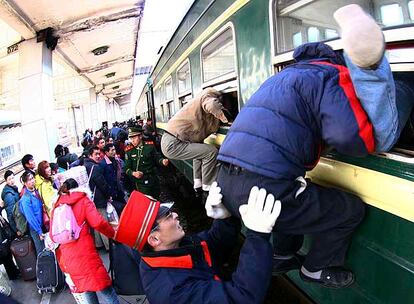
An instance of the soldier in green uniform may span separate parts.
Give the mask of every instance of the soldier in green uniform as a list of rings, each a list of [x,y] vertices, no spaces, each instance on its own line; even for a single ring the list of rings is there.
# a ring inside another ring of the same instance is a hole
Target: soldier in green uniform
[[[126,173],[132,181],[136,190],[148,195],[158,198],[160,192],[160,188],[157,173],[157,165],[167,166],[169,163],[169,159],[163,159],[156,150],[153,144],[147,144],[142,141],[142,136],[143,132],[142,127],[138,126],[129,128],[128,133],[131,143],[125,150],[125,167]]]

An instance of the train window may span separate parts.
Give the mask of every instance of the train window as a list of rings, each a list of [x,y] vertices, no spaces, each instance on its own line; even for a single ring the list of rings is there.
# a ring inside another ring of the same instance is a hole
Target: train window
[[[167,111],[168,119],[170,119],[175,113],[175,109],[174,102],[172,101],[170,102],[168,102],[167,105]]]
[[[381,17],[382,24],[385,26],[393,26],[403,24],[404,22],[403,14],[401,6],[395,3],[393,4],[384,5],[380,7]]]
[[[190,63],[188,59],[187,61],[185,61],[183,65],[177,69],[177,71],[178,91],[179,95],[184,94],[190,91],[191,91],[191,80]]]
[[[165,85],[165,99],[168,101],[173,99],[173,91],[172,80],[171,75],[165,82],[164,87]]]
[[[307,32],[308,36],[308,42],[315,42],[320,41],[320,32],[318,28],[316,27],[309,27]]]
[[[158,88],[154,90],[154,103],[155,105],[159,105],[161,102],[161,93],[160,88]]]
[[[189,102],[192,98],[192,94],[190,92],[190,94],[179,97],[180,108],[181,107],[182,107]]]
[[[164,121],[165,120],[165,116],[164,105],[162,105],[160,106],[161,112],[161,121]]]
[[[300,32],[296,32],[298,33],[293,34],[293,47],[295,48],[303,43],[302,37],[302,33]]]
[[[223,77],[227,79],[235,76],[236,69],[235,62],[235,45],[233,35],[232,27],[227,27],[215,37],[202,46],[201,51],[202,74],[203,82],[207,82],[211,80]]]
[[[339,8],[350,3],[355,3],[360,5],[367,12],[371,14],[382,27],[394,26],[414,23],[414,1],[376,0],[368,1],[364,0],[346,1],[318,0],[314,1],[271,0],[271,26],[274,55],[282,53],[291,50],[302,43],[333,39],[338,37],[338,28],[332,14]]]
[[[221,103],[227,111],[227,114],[229,114],[230,122],[234,120],[236,117],[239,111],[238,100],[238,93],[237,80],[234,80],[224,83],[213,86],[214,88],[222,93]]]

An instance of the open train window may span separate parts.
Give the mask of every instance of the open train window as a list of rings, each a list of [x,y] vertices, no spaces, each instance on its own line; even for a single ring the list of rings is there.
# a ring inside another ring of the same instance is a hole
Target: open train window
[[[400,26],[414,23],[414,0],[409,1],[393,0],[375,0],[369,1],[363,0],[343,1],[321,0],[313,0],[307,1],[299,0],[295,1],[289,0],[270,0],[270,19],[272,43],[272,51],[274,56],[291,50],[303,43],[319,41],[324,41],[338,38],[338,27],[333,17],[333,13],[339,8],[348,4],[354,3],[359,5],[367,12],[372,15],[379,25],[384,28],[391,27]]]
[[[192,95],[190,92],[188,95],[184,95],[179,97],[179,103],[181,108],[186,104],[192,99]]]
[[[168,102],[167,103],[167,119],[170,119],[175,113],[175,109],[174,102],[172,101]]]
[[[213,87],[222,93],[221,102],[227,112],[226,115],[229,120],[229,124],[231,124],[234,120],[239,112],[238,99],[238,89],[237,82],[238,81],[235,80],[212,86]]]

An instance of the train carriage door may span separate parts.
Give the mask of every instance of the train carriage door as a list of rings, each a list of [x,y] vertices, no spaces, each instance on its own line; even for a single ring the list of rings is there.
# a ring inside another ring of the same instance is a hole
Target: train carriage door
[[[229,119],[229,121],[233,121],[236,117],[239,111],[239,105],[238,100],[239,96],[236,49],[236,44],[233,24],[230,22],[224,26],[201,46],[201,60],[203,88],[209,87],[213,87],[222,92],[222,98],[221,102],[227,111],[226,115]]]

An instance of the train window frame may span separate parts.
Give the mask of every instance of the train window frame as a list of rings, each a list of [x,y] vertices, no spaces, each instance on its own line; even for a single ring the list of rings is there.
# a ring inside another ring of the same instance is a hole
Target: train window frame
[[[271,46],[272,65],[275,69],[275,66],[281,63],[293,60],[293,49],[281,52],[277,51],[276,45],[278,42],[277,29],[278,31],[277,9],[276,0],[269,0],[269,26]],[[401,24],[397,26],[386,27],[382,28],[386,42],[388,43],[402,41],[414,40],[414,18],[413,20],[409,14],[412,23]],[[321,0],[299,0],[294,2],[283,9],[287,12],[294,10],[300,6],[309,4]],[[338,37],[321,41],[331,46],[335,50],[343,49],[341,39]],[[411,2],[410,0],[407,4],[407,9],[409,10],[408,6]]]
[[[412,21],[414,21],[414,0],[410,0],[412,1],[408,1],[407,3],[409,16]]]
[[[236,79],[238,74],[237,49],[237,43],[234,24],[232,22],[228,22],[213,34],[201,45],[199,54],[202,85],[203,88],[228,81],[232,79]],[[205,81],[204,76],[203,50],[211,43],[214,41],[227,31],[229,30],[230,29],[232,36],[233,47],[233,51],[234,71],[221,75]]]
[[[180,96],[179,99],[179,107],[181,108],[185,106],[193,97],[193,95],[191,92],[185,95]]]
[[[175,108],[175,104],[174,100],[169,100],[171,101],[167,101],[165,105],[166,105],[166,108],[167,120],[171,119],[175,114],[176,113]]]
[[[165,118],[165,113],[164,104],[162,104],[161,103],[160,108],[161,114],[160,112],[162,120],[163,121],[167,120]]]
[[[154,103],[155,107],[156,107],[162,103],[163,101],[162,95],[161,93],[163,85],[160,85],[159,87],[154,90]],[[158,99],[157,97],[158,94]]]
[[[173,101],[174,99],[174,90],[172,77],[171,75],[167,77],[164,82],[163,85],[165,93],[164,96],[164,100],[167,102]],[[171,89],[171,96],[167,96],[167,87],[168,83],[170,83]]]
[[[414,41],[414,19],[411,19],[413,22],[408,24],[400,24],[400,25],[382,29],[387,46],[387,56],[391,56],[389,55],[397,50],[406,48],[414,50],[414,43],[409,41]],[[274,14],[275,4],[274,6],[276,0],[269,0],[270,35],[271,39],[272,67],[275,74],[281,71],[284,67],[293,62],[293,50],[280,53],[276,53],[276,46],[277,40],[275,36],[275,30],[277,27],[277,21]],[[414,151],[410,150],[405,150],[395,145],[391,151],[384,153],[373,153],[377,157],[395,160],[403,163],[412,164],[414,163]],[[390,64],[392,72],[407,72],[414,73],[414,60],[409,55],[409,51],[405,54],[403,53],[398,56],[398,60],[390,60]],[[323,42],[329,45],[335,50],[339,50],[343,49],[341,41],[339,37],[334,39]],[[300,0],[290,5],[293,6],[300,2],[314,2],[315,0]],[[411,43],[407,47],[407,42]],[[407,6],[411,1],[407,2]]]
[[[186,58],[178,67],[176,70],[177,88],[177,93],[178,98],[191,94],[192,94],[192,78],[191,63],[189,59],[190,58]],[[179,81],[179,77],[178,75],[180,71],[183,67],[187,65],[188,63],[189,79],[189,86],[186,90],[180,91]]]

